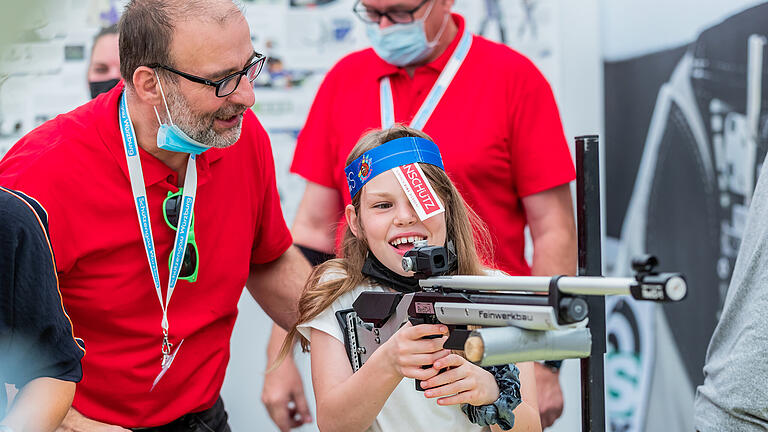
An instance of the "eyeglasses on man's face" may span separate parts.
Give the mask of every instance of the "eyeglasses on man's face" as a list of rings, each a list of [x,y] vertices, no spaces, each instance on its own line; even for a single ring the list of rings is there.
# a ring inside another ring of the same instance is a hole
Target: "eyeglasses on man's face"
[[[363,21],[367,23],[372,23],[379,24],[383,16],[386,17],[391,23],[402,24],[410,23],[414,21],[414,14],[431,0],[422,0],[415,8],[408,10],[398,10],[380,11],[369,7],[361,3],[361,0],[357,0],[353,9],[354,13]]]
[[[233,93],[237,88],[242,77],[245,76],[250,83],[254,81],[261,71],[267,56],[255,52],[253,60],[242,70],[231,74],[219,80],[211,80],[183,72],[162,64],[156,63],[147,65],[147,67],[154,68],[160,68],[178,75],[190,81],[210,86],[215,87],[217,97],[225,97]]]

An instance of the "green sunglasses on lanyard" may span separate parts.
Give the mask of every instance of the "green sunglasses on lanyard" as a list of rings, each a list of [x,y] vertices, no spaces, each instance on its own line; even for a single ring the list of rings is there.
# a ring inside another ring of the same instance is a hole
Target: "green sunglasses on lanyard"
[[[187,239],[187,244],[185,248],[184,257],[178,277],[178,279],[184,280],[191,283],[196,282],[199,268],[199,259],[198,250],[195,239],[194,228],[194,216],[193,214]],[[163,203],[163,216],[167,225],[175,231],[177,230],[183,191],[182,187],[176,192],[169,192]],[[169,258],[169,268],[173,258],[173,250]]]

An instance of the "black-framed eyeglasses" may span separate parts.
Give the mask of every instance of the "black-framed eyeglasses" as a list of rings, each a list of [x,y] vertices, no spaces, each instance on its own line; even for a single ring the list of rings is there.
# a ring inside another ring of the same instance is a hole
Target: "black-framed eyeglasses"
[[[410,10],[402,10],[380,11],[368,7],[360,3],[361,0],[357,0],[353,8],[353,12],[364,22],[369,23],[374,23],[379,24],[382,17],[386,17],[391,23],[403,24],[414,22],[414,13],[424,6],[424,5],[431,0],[423,0],[414,8]]]
[[[154,68],[161,68],[181,76],[193,82],[215,87],[217,97],[226,97],[236,90],[242,77],[246,76],[249,82],[253,82],[262,70],[266,57],[259,53],[254,53],[255,57],[253,61],[246,66],[243,70],[233,73],[219,80],[214,81],[180,71],[165,65],[157,63],[147,65],[147,67]]]

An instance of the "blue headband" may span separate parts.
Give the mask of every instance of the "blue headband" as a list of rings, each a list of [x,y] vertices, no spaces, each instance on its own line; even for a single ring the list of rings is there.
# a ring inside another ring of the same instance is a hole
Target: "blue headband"
[[[422,162],[436,166],[444,170],[443,164],[439,149],[435,143],[427,139],[416,137],[404,137],[389,141],[366,152],[345,168],[345,172],[351,198],[355,196],[368,181],[380,174],[397,167],[418,162]]]

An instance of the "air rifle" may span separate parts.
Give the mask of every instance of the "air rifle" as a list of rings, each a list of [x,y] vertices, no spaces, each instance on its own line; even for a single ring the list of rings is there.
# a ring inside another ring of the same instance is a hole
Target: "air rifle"
[[[446,345],[464,350],[468,359],[482,365],[500,364],[517,361],[580,358],[582,431],[605,432],[605,411],[604,358],[606,347],[605,295],[630,295],[636,299],[659,302],[680,301],[687,295],[687,285],[684,277],[677,273],[656,273],[657,260],[649,255],[633,261],[634,278],[602,278],[601,249],[599,138],[595,135],[576,136],[575,145],[576,179],[576,207],[578,238],[578,277],[544,277],[440,276],[450,267],[451,250],[421,247],[406,255],[405,270],[422,272],[421,291],[409,294],[389,293],[364,293],[350,310],[337,312],[337,317],[345,330],[345,342],[354,370],[359,369],[372,353],[408,320],[415,322],[447,322],[452,330]],[[489,327],[473,329],[478,322]],[[472,316],[483,318],[472,322]]]
[[[366,291],[354,301],[353,310],[341,311],[338,316],[343,323],[348,356],[354,370],[359,369],[377,348],[384,343],[404,324],[442,323],[449,327],[449,336],[443,348],[464,351],[468,359],[482,366],[496,365],[524,361],[582,358],[590,356],[591,334],[587,326],[588,303],[585,296],[629,295],[638,300],[661,302],[680,301],[687,295],[687,286],[684,276],[679,273],[657,273],[654,268],[659,264],[654,256],[645,256],[633,261],[634,277],[557,276],[553,277],[520,276],[441,276],[451,260],[451,251],[444,247],[421,244],[408,251],[403,259],[403,268],[415,272],[421,291],[413,293]]]

